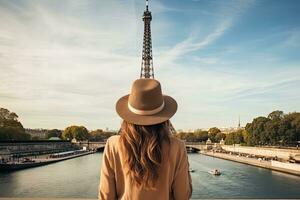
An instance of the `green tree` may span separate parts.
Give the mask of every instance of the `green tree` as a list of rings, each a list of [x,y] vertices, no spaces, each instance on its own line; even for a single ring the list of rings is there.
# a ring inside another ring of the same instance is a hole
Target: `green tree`
[[[280,136],[278,131],[279,129],[280,123],[281,123],[279,119],[277,117],[276,119],[268,121],[265,124],[265,132],[263,132],[267,135],[265,136],[267,139],[266,144],[273,145],[277,145],[279,140],[280,140]]]
[[[250,146],[251,144],[249,138],[249,132],[246,130],[244,130],[242,131],[243,139],[246,145]]]
[[[93,141],[103,141],[103,130],[101,129],[96,129],[98,130],[94,130],[90,132],[90,140]]]
[[[225,140],[225,144],[229,145],[236,144],[242,144],[244,143],[243,130],[237,130],[239,131],[232,132],[227,135]]]
[[[8,120],[17,121],[18,119],[18,115],[16,113],[12,112],[11,113],[8,109],[2,108],[0,108],[0,119],[5,120],[3,119]]]
[[[266,134],[265,126],[266,122],[270,121],[270,119],[265,117],[257,117],[251,122],[253,123],[248,123],[246,126],[246,130],[248,131],[249,135],[249,139],[248,143],[251,145],[263,145],[267,143],[268,141],[267,132]]]
[[[25,129],[24,129],[22,124],[18,120],[18,116],[16,113],[12,112],[11,113],[8,109],[2,108],[0,108],[0,140],[28,140],[30,139],[30,135],[25,133]]]
[[[48,130],[46,134],[46,138],[48,139],[52,137],[57,137],[62,138],[62,131],[57,129],[51,129],[53,130]]]
[[[228,133],[226,137],[225,142],[226,145],[230,145],[235,144],[235,138],[234,133]]]
[[[196,142],[196,134],[195,136],[194,132],[187,132],[186,135],[186,141],[191,142]]]
[[[96,129],[98,130],[91,131],[90,134],[90,140],[93,141],[104,141],[108,139],[110,137],[117,134],[116,132],[111,132],[105,131],[105,132],[101,129]]]
[[[280,123],[278,132],[280,139],[280,143],[283,145],[291,145],[295,144],[298,138],[299,132],[298,128],[297,130],[297,125],[295,122],[298,120],[299,114],[295,113],[285,114],[284,116]]]
[[[217,128],[217,127],[213,127],[209,129],[208,132],[208,136],[211,140],[213,142],[217,142],[216,137],[217,134],[221,132],[220,129]]]
[[[66,128],[63,132],[62,137],[65,139],[71,139],[75,138],[75,139],[80,141],[89,139],[89,134],[87,129],[83,126],[78,126],[72,125],[74,126],[70,126]]]
[[[296,133],[295,134],[295,140],[298,142],[300,142],[300,113],[293,112],[295,113],[290,113],[288,117],[291,117],[292,118],[291,122],[291,126],[294,128]]]
[[[176,137],[182,140],[186,140],[186,134],[187,136],[186,132],[178,132],[180,133],[176,133],[175,137]]]
[[[220,142],[223,138],[223,141],[226,137],[226,134],[225,134],[221,132],[220,132],[216,134],[215,139],[216,142]]]
[[[300,139],[300,113],[295,112],[293,113],[285,114],[281,111],[276,110],[270,113],[267,118],[265,117],[258,117],[253,120],[252,123],[248,123],[246,126],[247,138],[244,136],[246,144],[249,145],[295,145]]]
[[[268,115],[268,117],[269,119],[274,120],[281,120],[284,116],[284,112],[282,111],[277,110],[272,112]]]
[[[204,131],[200,129],[196,130],[194,132],[196,139],[197,142],[203,142],[207,141],[208,137],[208,131]]]

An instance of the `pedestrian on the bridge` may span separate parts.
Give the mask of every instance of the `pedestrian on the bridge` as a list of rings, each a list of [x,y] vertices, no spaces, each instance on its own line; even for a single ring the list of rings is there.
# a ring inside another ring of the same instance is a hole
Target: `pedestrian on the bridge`
[[[184,142],[174,137],[171,133],[171,125],[169,119],[177,112],[177,103],[173,98],[162,94],[160,83],[154,79],[145,78],[134,81],[130,94],[120,98],[116,104],[116,111],[123,120],[120,131],[120,135],[113,136],[108,139],[104,151],[99,189],[99,199],[108,200],[114,199],[145,200],[163,200],[174,199],[185,200],[190,198],[192,192],[191,177],[189,173],[189,164],[186,150]]]

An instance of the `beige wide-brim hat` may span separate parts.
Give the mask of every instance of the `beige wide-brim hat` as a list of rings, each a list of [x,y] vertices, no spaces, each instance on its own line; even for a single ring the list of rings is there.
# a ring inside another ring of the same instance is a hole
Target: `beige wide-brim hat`
[[[159,82],[154,79],[144,78],[142,79],[138,79],[134,81],[131,90],[130,94],[124,96],[119,99],[116,104],[116,110],[119,116],[127,122],[139,125],[152,125],[161,123],[169,119],[176,113],[177,109],[177,103],[172,97],[162,94],[161,86]]]

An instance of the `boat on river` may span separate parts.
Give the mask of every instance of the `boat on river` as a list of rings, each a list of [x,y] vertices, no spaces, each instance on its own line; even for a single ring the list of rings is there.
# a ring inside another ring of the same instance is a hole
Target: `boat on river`
[[[195,169],[189,169],[190,174],[191,173],[195,172]]]
[[[221,175],[221,174],[220,170],[216,169],[214,169],[208,172],[211,173],[213,175],[217,176]]]

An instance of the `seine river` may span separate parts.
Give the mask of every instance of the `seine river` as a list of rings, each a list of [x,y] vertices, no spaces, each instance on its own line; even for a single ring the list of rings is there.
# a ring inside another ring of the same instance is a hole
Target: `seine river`
[[[189,159],[191,168],[197,170],[192,174],[193,184],[193,199],[208,198],[300,198],[300,177],[285,174],[269,170],[233,162],[197,154],[189,154]],[[0,197],[42,197],[77,198],[97,198],[97,191],[102,154],[100,153],[90,155],[52,164],[45,166],[7,173],[0,173]],[[207,172],[213,168],[219,168],[224,173],[218,177],[212,175]]]

